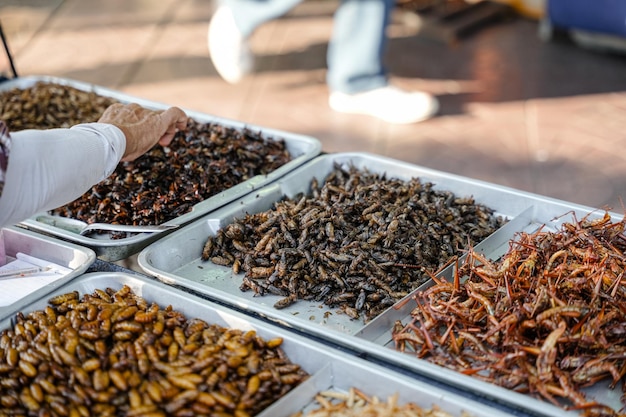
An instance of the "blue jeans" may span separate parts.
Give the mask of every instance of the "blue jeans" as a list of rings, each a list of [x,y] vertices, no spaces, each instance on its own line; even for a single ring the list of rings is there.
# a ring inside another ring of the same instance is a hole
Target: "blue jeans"
[[[331,93],[335,91],[352,94],[386,86],[388,82],[383,62],[383,53],[387,38],[386,29],[390,13],[394,4],[393,0],[342,0],[334,16],[333,31],[328,48],[327,57],[328,70],[326,80]],[[232,12],[237,26],[244,36],[249,36],[262,24],[285,14],[303,0],[223,0],[220,4],[229,8]]]

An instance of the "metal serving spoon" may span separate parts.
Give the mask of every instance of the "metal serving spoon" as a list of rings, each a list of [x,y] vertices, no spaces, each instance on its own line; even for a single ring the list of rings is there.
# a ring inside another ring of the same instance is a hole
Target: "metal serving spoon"
[[[57,216],[41,215],[36,217],[36,221],[82,235],[86,235],[97,230],[103,231],[124,232],[147,233],[152,233],[161,232],[177,228],[180,225],[125,225],[101,223],[94,223],[90,224],[76,219],[68,218]]]

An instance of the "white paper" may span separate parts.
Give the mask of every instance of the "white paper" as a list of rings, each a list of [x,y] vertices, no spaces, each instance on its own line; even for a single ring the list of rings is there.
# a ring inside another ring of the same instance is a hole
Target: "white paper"
[[[47,268],[54,271],[58,274],[64,275],[72,272],[72,268],[67,268],[52,262],[34,257],[30,255],[19,252],[15,255],[17,259],[42,268]]]
[[[0,307],[8,306],[35,291],[67,275],[67,272],[61,273],[56,272],[53,268],[47,271],[15,278],[8,278],[0,280]],[[2,272],[36,266],[41,266],[20,259],[16,259],[0,267],[0,272]],[[56,265],[43,260],[38,260],[51,265]],[[57,265],[57,266],[66,270],[68,269]]]

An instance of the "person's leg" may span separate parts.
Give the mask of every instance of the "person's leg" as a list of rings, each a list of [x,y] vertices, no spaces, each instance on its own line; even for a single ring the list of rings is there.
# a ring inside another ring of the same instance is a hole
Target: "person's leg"
[[[283,15],[302,0],[222,0],[213,16],[209,25],[208,42],[210,56],[215,67],[220,76],[229,83],[238,83],[244,75],[252,71],[254,65],[253,56],[248,46],[247,41],[257,27],[268,21]]]
[[[335,13],[332,37],[329,44],[327,56],[328,69],[327,82],[331,92],[337,91],[352,94],[377,88],[387,85],[387,80],[383,62],[384,47],[387,39],[386,30],[390,12],[394,4],[393,0],[343,0]]]
[[[339,112],[369,115],[391,123],[414,123],[431,117],[438,111],[438,101],[429,94],[418,92],[406,92],[389,85],[386,70],[383,63],[383,55],[387,39],[386,30],[391,11],[394,6],[394,0],[343,0],[335,15],[335,22],[327,57],[328,64],[327,83],[330,91],[329,104],[332,109]]]
[[[233,16],[235,24],[245,39],[251,36],[255,29],[264,23],[279,17],[286,13],[303,0],[223,0],[219,3],[219,7],[224,7],[230,10]]]

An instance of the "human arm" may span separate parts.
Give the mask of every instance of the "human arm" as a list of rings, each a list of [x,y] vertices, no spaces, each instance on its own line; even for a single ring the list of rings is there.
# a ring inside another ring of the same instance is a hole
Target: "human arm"
[[[38,212],[53,209],[76,199],[91,187],[111,174],[124,154],[126,140],[121,130],[109,124],[94,123],[77,125],[69,129],[27,130],[11,133],[12,145],[4,188],[0,201],[0,227],[19,222]]]
[[[4,187],[0,200],[0,227],[19,222],[39,212],[56,208],[76,199],[91,187],[111,174],[120,160],[133,160],[149,150],[157,143],[168,146],[177,130],[185,127],[187,118],[183,111],[177,108],[171,108],[162,112],[147,110],[135,104],[122,105],[117,103],[107,109],[98,123],[81,124],[68,129],[28,130],[11,133],[11,149]]]

